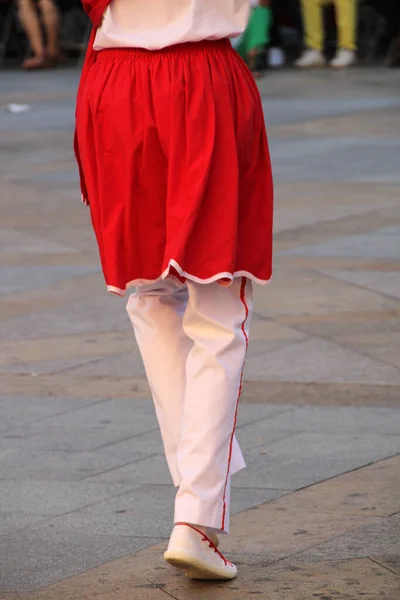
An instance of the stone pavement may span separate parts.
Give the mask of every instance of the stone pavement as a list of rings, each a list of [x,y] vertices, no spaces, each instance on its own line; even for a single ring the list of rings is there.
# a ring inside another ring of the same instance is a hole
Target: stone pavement
[[[2,72],[0,78],[0,576],[0,600],[142,600],[163,598],[240,600],[256,597],[271,600],[400,600],[400,99],[396,71],[355,69],[348,72],[270,73],[261,83],[276,180],[276,251],[274,280],[267,288],[258,289],[238,432],[249,467],[234,480],[232,535],[222,541],[223,549],[240,565],[240,577],[228,584],[191,583],[162,564],[162,553],[170,532],[174,491],[169,479],[141,362],[121,301],[105,293],[87,210],[80,203],[71,144],[76,71],[29,74]],[[13,115],[3,108],[10,102],[30,102],[31,112]]]

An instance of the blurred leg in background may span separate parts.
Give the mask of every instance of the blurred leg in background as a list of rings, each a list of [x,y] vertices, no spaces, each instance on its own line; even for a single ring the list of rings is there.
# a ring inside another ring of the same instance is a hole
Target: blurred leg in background
[[[334,68],[341,68],[350,66],[355,63],[356,57],[356,36],[357,0],[335,0],[336,18],[338,34],[338,45],[337,54],[330,64]]]
[[[324,45],[324,30],[323,9],[324,5],[328,4],[330,0],[302,0],[302,6],[305,35],[305,44],[306,48],[299,60],[295,63],[297,67],[304,68],[321,66],[325,64],[325,58],[323,53]],[[330,65],[335,68],[342,68],[354,64],[356,56],[355,54],[356,46],[356,22],[357,0],[335,0],[336,19],[338,32],[338,48],[337,53]]]
[[[58,63],[60,59],[59,40],[60,19],[58,10],[53,0],[39,0],[38,5],[43,24],[45,31],[45,40],[43,39],[41,23],[36,3],[32,0],[18,0],[18,9],[20,22],[27,36],[33,55],[24,61],[22,67],[29,70],[53,66]]]
[[[283,42],[279,27],[279,12],[282,5],[282,0],[271,0],[272,22],[270,33],[270,43],[268,51],[268,65],[273,68],[278,68],[283,66],[286,60],[285,53],[283,49]]]
[[[302,55],[295,63],[298,68],[303,68],[319,67],[325,65],[325,58],[323,53],[324,37],[323,8],[324,0],[301,0],[303,20],[305,49]]]
[[[55,3],[53,0],[39,0],[39,6],[42,19],[46,34],[46,58],[49,67],[59,63],[60,59],[59,37],[60,27],[60,17],[59,12]]]
[[[257,68],[257,58],[269,43],[270,37],[270,33],[272,22],[272,13],[269,0],[252,1],[253,5],[248,26],[245,32],[241,38],[237,47],[238,52],[247,63],[250,69],[256,78],[261,75]]]

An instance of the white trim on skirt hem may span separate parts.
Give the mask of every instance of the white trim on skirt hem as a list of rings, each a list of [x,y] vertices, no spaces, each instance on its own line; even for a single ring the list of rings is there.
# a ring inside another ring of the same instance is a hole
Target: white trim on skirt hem
[[[243,270],[233,273],[225,272],[219,273],[207,279],[201,279],[184,271],[174,259],[171,259],[166,270],[156,279],[151,280],[141,279],[137,279],[127,283],[125,289],[122,289],[111,285],[107,285],[107,289],[108,291],[121,297],[124,297],[127,290],[132,287],[151,284],[164,280],[168,277],[179,285],[183,285],[181,281],[169,272],[172,266],[177,271],[180,276],[200,284],[206,284],[213,283],[220,280],[225,279],[229,280],[229,286],[235,278],[245,277],[260,285],[266,286],[270,280],[263,280],[258,278],[248,271]]]

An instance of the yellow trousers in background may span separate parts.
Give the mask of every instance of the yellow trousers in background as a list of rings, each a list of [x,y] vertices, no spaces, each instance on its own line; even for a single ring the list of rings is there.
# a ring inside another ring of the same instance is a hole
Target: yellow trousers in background
[[[307,47],[315,49],[322,50],[324,37],[323,24],[323,6],[332,2],[332,0],[302,0],[303,17],[305,30],[305,40]],[[333,0],[336,11],[336,17],[338,29],[338,45],[343,48],[354,50],[356,49],[356,22],[357,0]]]

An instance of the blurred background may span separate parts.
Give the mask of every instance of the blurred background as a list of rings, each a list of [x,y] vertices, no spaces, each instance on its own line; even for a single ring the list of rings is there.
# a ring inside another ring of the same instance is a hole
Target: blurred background
[[[330,61],[336,57],[339,61],[338,67],[353,63],[353,57],[337,57],[337,48],[354,51],[356,60],[364,64],[381,63],[387,66],[398,66],[400,62],[400,7],[397,0],[338,0],[331,2],[324,0],[252,0],[254,14],[247,41],[250,53],[255,49],[257,56],[255,67],[258,73],[269,67],[281,67],[295,62],[298,67],[317,66],[318,56],[304,56],[304,49],[321,50]],[[25,69],[54,67],[62,64],[79,63],[82,59],[91,28],[78,0],[0,0],[0,67],[8,68],[20,65]]]

